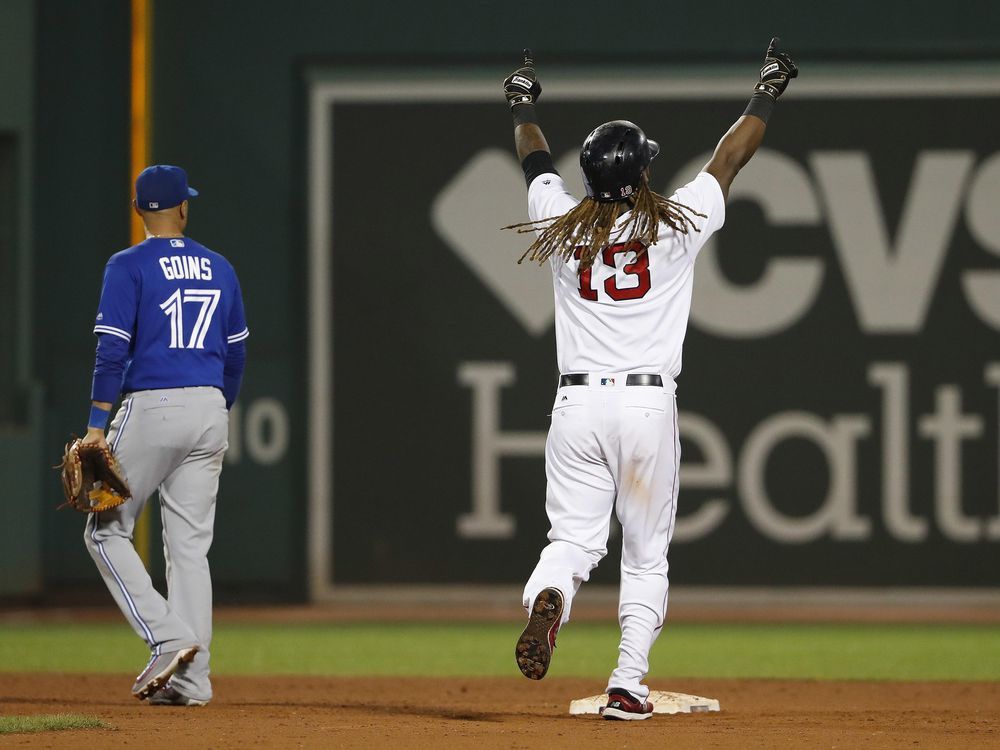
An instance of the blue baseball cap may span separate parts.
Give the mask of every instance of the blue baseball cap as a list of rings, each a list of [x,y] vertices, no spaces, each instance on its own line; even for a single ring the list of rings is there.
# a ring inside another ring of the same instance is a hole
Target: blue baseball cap
[[[187,199],[199,195],[198,191],[189,187],[187,173],[180,167],[168,165],[154,165],[143,170],[136,179],[135,186],[136,201],[139,208],[145,211],[158,211],[177,206]]]

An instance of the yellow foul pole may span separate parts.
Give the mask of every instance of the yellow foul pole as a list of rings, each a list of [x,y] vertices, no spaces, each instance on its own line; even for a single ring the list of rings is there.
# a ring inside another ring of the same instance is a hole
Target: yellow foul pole
[[[152,7],[152,0],[131,0],[131,60],[130,113],[130,173],[133,179],[149,164],[151,127]],[[134,546],[148,568],[150,556],[150,513],[148,504],[137,521],[134,531]],[[134,211],[130,211],[130,226],[131,244],[137,244],[145,239],[145,232],[141,221]]]

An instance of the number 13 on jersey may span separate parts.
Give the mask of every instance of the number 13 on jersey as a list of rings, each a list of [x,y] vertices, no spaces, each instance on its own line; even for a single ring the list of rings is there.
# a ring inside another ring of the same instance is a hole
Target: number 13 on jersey
[[[609,276],[604,283],[605,292],[613,301],[623,301],[643,298],[649,291],[651,287],[648,256],[645,247],[637,241],[621,243],[606,247],[598,256],[608,268],[617,269],[617,261],[616,256],[630,253],[634,254],[634,260],[625,263],[621,271],[627,276],[637,277],[636,285],[622,288],[618,287],[616,276]],[[598,291],[592,287],[592,268],[587,268],[580,273],[580,294],[585,300],[598,301]],[[573,255],[578,261],[581,257],[582,249],[578,248]]]

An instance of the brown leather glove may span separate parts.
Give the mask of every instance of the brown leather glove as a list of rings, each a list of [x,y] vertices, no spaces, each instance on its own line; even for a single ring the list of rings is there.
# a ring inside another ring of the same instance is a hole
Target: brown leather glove
[[[62,463],[54,468],[61,469],[61,480],[66,501],[60,508],[68,506],[78,511],[87,513],[104,511],[118,506],[131,499],[131,493],[120,464],[109,448],[93,443],[85,444],[79,439],[75,439],[66,445]]]

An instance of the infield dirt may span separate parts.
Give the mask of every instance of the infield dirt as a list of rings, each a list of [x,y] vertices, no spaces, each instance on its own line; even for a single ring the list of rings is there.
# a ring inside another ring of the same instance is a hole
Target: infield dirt
[[[1000,683],[909,683],[761,680],[676,680],[652,687],[719,698],[722,712],[696,715],[658,715],[644,722],[612,722],[593,717],[570,717],[567,712],[570,700],[601,692],[602,685],[588,679],[552,678],[535,684],[519,678],[469,679],[268,677],[216,677],[216,699],[205,708],[156,708],[136,702],[129,694],[131,675],[1,674],[0,679],[0,714],[83,713],[104,719],[113,729],[0,736],[0,746],[62,748],[274,748],[457,748],[546,750],[621,747],[646,748],[1000,748]]]

